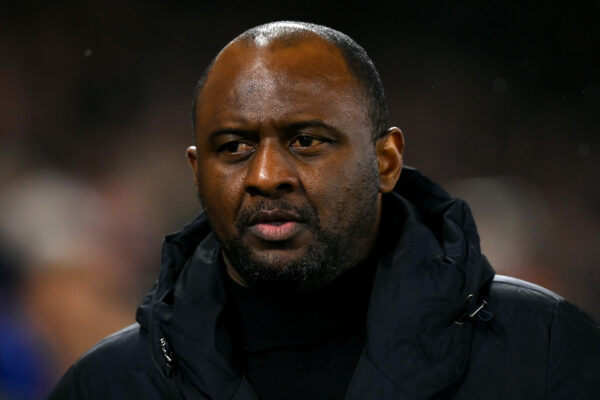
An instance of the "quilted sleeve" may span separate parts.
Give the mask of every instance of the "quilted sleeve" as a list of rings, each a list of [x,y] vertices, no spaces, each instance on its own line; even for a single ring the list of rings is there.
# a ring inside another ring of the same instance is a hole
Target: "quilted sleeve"
[[[600,399],[600,328],[590,317],[577,307],[565,301],[558,301],[556,307],[551,332],[549,349],[547,398],[552,400],[565,399]]]

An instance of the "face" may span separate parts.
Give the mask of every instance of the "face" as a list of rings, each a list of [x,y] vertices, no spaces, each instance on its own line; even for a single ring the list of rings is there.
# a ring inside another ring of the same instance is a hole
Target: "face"
[[[316,37],[291,46],[272,44],[257,46],[230,45],[220,54],[211,71],[199,99],[196,114],[197,147],[188,148],[188,157],[194,171],[199,195],[209,221],[221,244],[229,274],[241,284],[249,286],[275,286],[281,288],[315,288],[323,285],[366,257],[373,247],[376,239],[380,212],[381,166],[371,134],[363,93],[336,48]]]

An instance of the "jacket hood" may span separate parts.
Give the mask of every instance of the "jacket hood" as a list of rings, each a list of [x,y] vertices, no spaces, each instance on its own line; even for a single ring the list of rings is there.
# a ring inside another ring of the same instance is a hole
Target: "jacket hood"
[[[479,239],[471,212],[464,201],[452,198],[440,187],[412,168],[404,168],[393,194],[384,198],[384,213],[388,226],[387,248],[382,251],[373,287],[367,322],[367,346],[355,373],[365,378],[353,381],[347,398],[358,399],[372,398],[385,399],[425,399],[449,386],[462,376],[468,363],[475,321],[460,322],[466,313],[471,313],[482,304],[482,295],[494,276],[494,271],[480,251]]]
[[[461,377],[468,363],[475,321],[455,322],[478,305],[495,272],[481,254],[476,228],[468,206],[463,201],[451,198],[444,190],[414,169],[405,167],[393,193],[384,195],[382,225],[379,240],[380,255],[367,317],[367,341],[348,391],[346,399],[425,399],[449,386]],[[201,393],[210,398],[252,399],[256,397],[236,363],[229,335],[224,324],[226,302],[224,269],[219,252],[219,246],[203,213],[179,232],[167,236],[163,244],[162,265],[159,278],[138,309],[137,320],[143,328],[149,331],[153,359],[163,374],[170,375],[184,394]],[[167,338],[174,355],[176,372],[172,374],[173,366],[166,363],[160,338]]]

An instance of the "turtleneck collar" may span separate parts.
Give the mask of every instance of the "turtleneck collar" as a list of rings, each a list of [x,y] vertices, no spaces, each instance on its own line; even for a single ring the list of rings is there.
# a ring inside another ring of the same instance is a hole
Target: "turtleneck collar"
[[[255,289],[243,287],[229,279],[228,289],[233,311],[238,315],[232,319],[238,323],[239,338],[243,351],[255,352],[281,348],[287,348],[319,343],[334,339],[365,327],[366,317],[377,260],[375,252],[361,263],[325,286],[315,291],[298,293],[282,292],[265,289]]]

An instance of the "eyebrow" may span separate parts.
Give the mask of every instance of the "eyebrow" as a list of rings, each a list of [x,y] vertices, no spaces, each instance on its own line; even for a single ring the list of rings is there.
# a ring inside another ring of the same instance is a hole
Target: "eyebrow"
[[[224,129],[220,129],[213,132],[209,135],[209,140],[212,140],[220,136],[226,135],[247,136],[252,134],[256,134],[256,130],[248,130],[236,128],[222,128]]]
[[[295,131],[300,130],[306,128],[321,128],[330,131],[334,132],[338,132],[338,129],[318,119],[295,122],[285,125],[283,128],[284,131]],[[258,131],[251,129],[229,128],[222,128],[224,129],[219,129],[213,132],[209,135],[209,140],[213,140],[219,136],[228,135],[245,136],[256,135]]]

